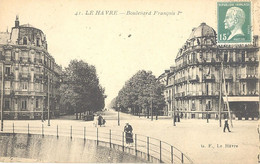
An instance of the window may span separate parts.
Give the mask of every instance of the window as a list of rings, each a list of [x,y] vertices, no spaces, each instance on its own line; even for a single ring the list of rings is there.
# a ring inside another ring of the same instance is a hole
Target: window
[[[228,56],[227,52],[225,52],[224,57],[224,62],[227,62],[228,58]]]
[[[192,110],[195,110],[196,106],[195,108],[195,100],[192,100]]]
[[[39,85],[40,84],[36,83],[34,85],[34,90],[37,91],[38,91],[38,87]]]
[[[197,39],[197,45],[200,45],[200,41],[201,40]]]
[[[11,82],[9,81],[5,81],[5,86],[4,84],[5,89],[9,90],[11,87]]]
[[[228,107],[227,108],[227,103],[225,101],[224,106],[224,111],[227,111]]]
[[[209,91],[209,87],[207,83],[206,88],[206,95],[208,95]]]
[[[211,101],[208,101],[207,106],[207,110],[210,110],[211,108]]]
[[[36,108],[39,108],[39,101],[40,100],[36,99]]]
[[[36,45],[39,46],[41,45],[38,43],[40,43],[40,39],[38,37],[36,40]]]
[[[26,100],[22,100],[22,107],[23,111],[25,109],[27,109],[27,101]]]
[[[27,45],[27,38],[25,36],[23,39],[23,45]]]
[[[245,90],[246,86],[247,85],[243,84],[243,89],[242,89],[245,94]]]
[[[226,84],[226,92],[228,95],[228,84]]]
[[[5,109],[10,109],[10,101],[9,100],[5,100]]]
[[[22,67],[22,72],[24,73],[28,73],[29,69],[29,67],[25,66]]]
[[[209,61],[210,60],[209,53],[210,52],[206,52],[206,61]]]
[[[28,83],[27,82],[23,82],[22,85],[22,90],[27,90],[28,88]]]
[[[242,51],[242,62],[245,62],[245,51]]]
[[[6,67],[5,70],[5,74],[10,75],[10,67]]]

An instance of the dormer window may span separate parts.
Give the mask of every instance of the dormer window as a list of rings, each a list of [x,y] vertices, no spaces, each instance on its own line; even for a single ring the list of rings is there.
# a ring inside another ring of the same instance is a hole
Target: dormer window
[[[23,39],[23,45],[27,45],[27,38],[25,36]]]
[[[40,44],[40,39],[38,37],[36,40],[36,46],[38,46],[39,48]]]
[[[242,58],[242,62],[245,62],[245,51],[242,51],[242,56],[241,54]]]
[[[228,58],[228,53],[226,51],[224,54],[224,62],[227,62]]]

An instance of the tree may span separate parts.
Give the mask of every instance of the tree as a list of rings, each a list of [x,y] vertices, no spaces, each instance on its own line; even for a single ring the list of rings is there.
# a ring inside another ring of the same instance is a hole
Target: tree
[[[142,70],[140,71],[139,71],[132,77],[127,81],[123,87],[119,92],[115,102],[116,104],[120,104],[122,112],[129,112],[125,109],[131,108],[131,113],[134,114],[141,113],[141,109],[142,109],[146,110],[145,115],[149,116],[151,109],[151,105],[153,101],[153,112],[157,112],[160,108],[161,110],[165,104],[164,98],[163,95],[163,88],[164,86],[159,83],[156,79],[156,78],[152,73],[151,71],[146,71]]]
[[[97,75],[96,72],[95,66],[89,64],[81,60],[80,61],[76,60],[72,60],[68,66],[65,70],[65,76],[64,81],[61,86],[60,88],[61,98],[61,103],[64,104],[70,104],[76,114],[76,119],[78,119],[78,113],[89,111],[95,112],[104,108],[105,104],[105,100],[106,96],[104,95],[105,89],[99,84],[99,80]]]

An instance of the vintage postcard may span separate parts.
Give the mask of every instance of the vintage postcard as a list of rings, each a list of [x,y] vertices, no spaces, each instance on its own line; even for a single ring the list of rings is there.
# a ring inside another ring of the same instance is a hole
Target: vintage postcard
[[[260,136],[259,117],[259,92],[260,2],[256,0],[107,0],[18,0],[0,0],[0,154],[0,163],[169,163],[192,164],[260,164],[259,143]]]

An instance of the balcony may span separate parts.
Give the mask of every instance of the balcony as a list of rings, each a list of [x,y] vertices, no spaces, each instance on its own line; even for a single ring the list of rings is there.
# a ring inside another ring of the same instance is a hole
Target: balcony
[[[241,80],[257,80],[257,75],[255,74],[238,74],[237,78]]]
[[[213,91],[209,91],[207,92],[202,92],[202,95],[205,96],[214,96],[215,95]]]
[[[247,95],[260,95],[257,93],[259,92],[254,90],[252,91],[248,91]]]
[[[188,91],[186,95],[187,96],[191,96],[189,97],[193,96],[196,96],[196,91]]]
[[[30,74],[26,73],[20,73],[19,75],[19,79],[22,80],[30,80],[31,77]]]
[[[0,55],[0,60],[5,60],[5,56],[4,55]]]
[[[232,82],[233,78],[233,75],[231,74],[225,74],[225,80],[231,80]]]
[[[42,82],[43,78],[43,75],[39,74],[34,74],[34,81],[37,82]]]
[[[9,73],[5,73],[5,80],[13,80],[14,78],[14,74],[12,73],[7,74]]]
[[[203,78],[204,81],[215,81],[215,77],[214,74],[206,74],[208,75],[204,75]]]
[[[212,109],[210,104],[206,104],[206,111],[211,111]]]
[[[199,80],[199,76],[197,75],[195,76],[188,76],[189,83],[190,82],[198,82]]]
[[[46,96],[47,94],[48,93],[41,92],[27,91],[16,91],[15,90],[14,95],[21,96]]]
[[[175,97],[181,97],[181,93],[177,93],[176,92]]]
[[[211,63],[215,63],[217,61],[213,58],[211,58]]]

